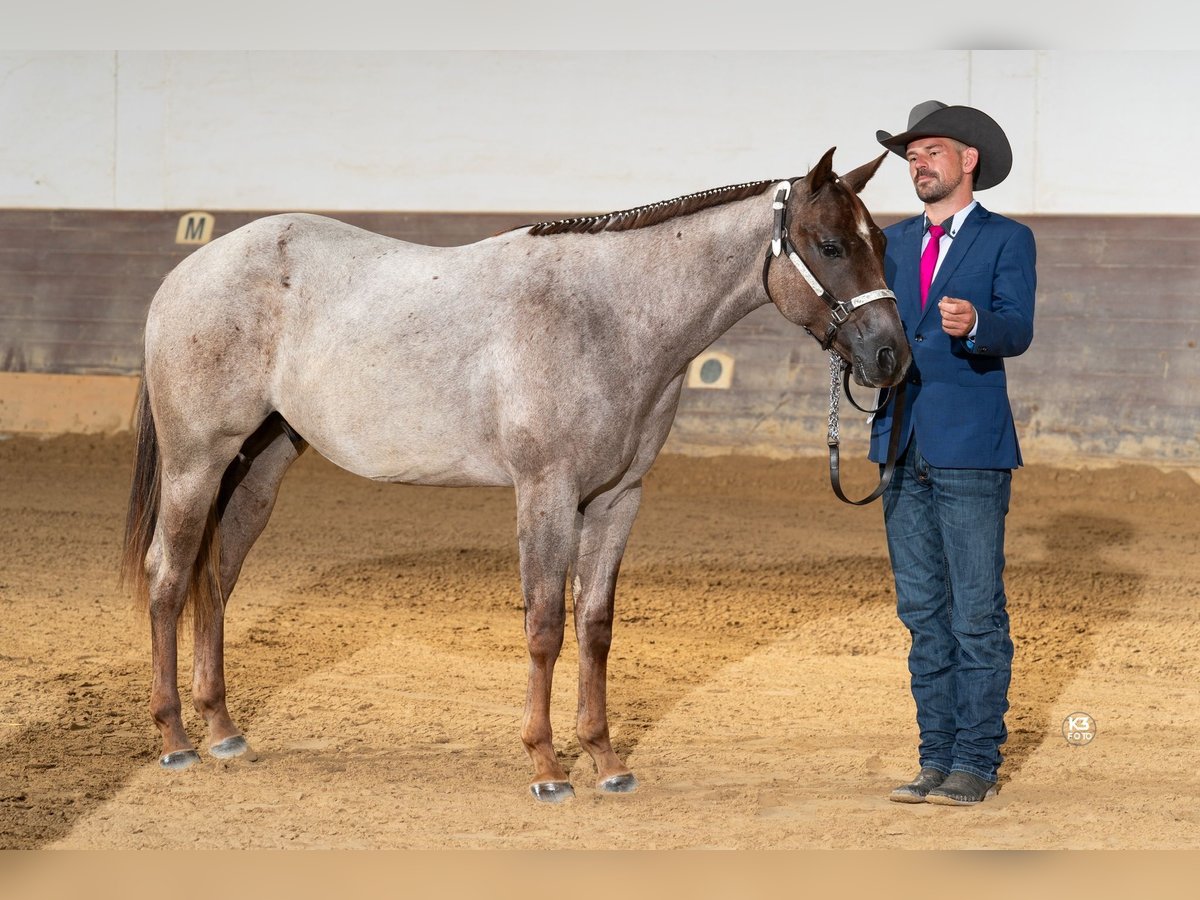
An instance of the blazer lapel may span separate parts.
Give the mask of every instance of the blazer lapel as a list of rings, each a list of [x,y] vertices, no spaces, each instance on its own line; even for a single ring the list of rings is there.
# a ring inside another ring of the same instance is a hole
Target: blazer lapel
[[[922,316],[919,295],[919,265],[923,232],[922,219],[918,217],[911,221],[902,234],[900,247],[896,255],[898,267],[895,291],[902,320],[908,324],[909,337],[915,336],[915,328]]]

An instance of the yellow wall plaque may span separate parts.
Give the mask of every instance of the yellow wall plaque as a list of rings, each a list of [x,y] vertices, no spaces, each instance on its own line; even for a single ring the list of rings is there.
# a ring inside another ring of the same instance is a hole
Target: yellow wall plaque
[[[214,223],[214,217],[206,212],[194,211],[183,214],[179,221],[175,240],[176,244],[204,244],[210,241],[213,235]]]

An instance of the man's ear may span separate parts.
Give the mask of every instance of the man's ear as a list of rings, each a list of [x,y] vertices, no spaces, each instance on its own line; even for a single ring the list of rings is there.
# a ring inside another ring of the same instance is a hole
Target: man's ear
[[[979,162],[979,151],[976,147],[967,146],[962,153],[962,163],[964,172],[969,173],[976,173]]]

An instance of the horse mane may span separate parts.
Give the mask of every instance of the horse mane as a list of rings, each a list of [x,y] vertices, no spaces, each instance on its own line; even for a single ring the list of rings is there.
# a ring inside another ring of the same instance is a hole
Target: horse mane
[[[605,231],[624,231],[648,227],[678,217],[761,194],[779,181],[767,180],[719,187],[633,208],[595,216],[571,218],[538,223],[527,227],[530,235],[540,236],[570,233],[597,233]]]

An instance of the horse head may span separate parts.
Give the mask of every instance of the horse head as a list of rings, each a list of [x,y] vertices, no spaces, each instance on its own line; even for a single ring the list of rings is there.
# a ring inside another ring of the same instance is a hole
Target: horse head
[[[774,235],[765,275],[767,293],[785,317],[812,333],[825,348],[836,352],[851,365],[856,383],[873,387],[887,387],[901,382],[911,360],[911,353],[894,298],[886,284],[884,274],[884,236],[857,195],[879,167],[887,153],[841,177],[832,170],[832,147],[806,176],[780,185],[776,194]]]

